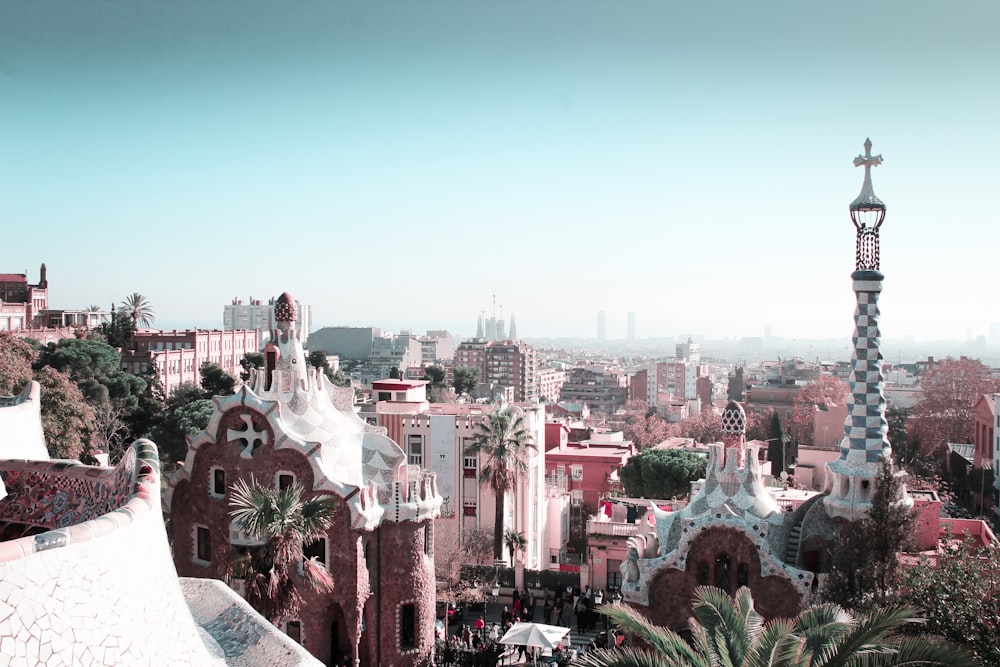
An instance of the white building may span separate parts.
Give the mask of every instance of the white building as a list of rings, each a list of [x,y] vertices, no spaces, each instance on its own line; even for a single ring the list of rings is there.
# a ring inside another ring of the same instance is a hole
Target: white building
[[[232,304],[224,306],[223,323],[223,330],[247,330],[258,329],[260,333],[259,349],[262,349],[271,336],[271,332],[276,328],[275,311],[275,299],[271,298],[267,303],[251,297],[247,303],[234,297]],[[307,348],[307,337],[311,327],[311,307],[295,300],[297,316],[296,329],[300,332],[302,345]]]
[[[420,465],[436,474],[438,491],[443,499],[440,518],[435,521],[436,547],[440,549],[462,544],[470,533],[478,529],[493,530],[497,499],[488,486],[480,484],[479,475],[487,457],[465,453],[478,433],[477,426],[497,407],[493,405],[445,403],[427,404],[425,396],[426,382],[415,380],[386,380],[373,383],[374,410],[362,412],[361,417],[387,429],[387,435],[403,447],[410,464]],[[514,408],[520,412],[535,449],[530,451],[528,464],[529,470],[513,493],[508,494],[505,504],[504,529],[512,529],[526,536],[527,546],[519,555],[526,569],[538,570],[549,567],[548,515],[546,507],[544,437],[545,410],[539,405],[514,404]]]

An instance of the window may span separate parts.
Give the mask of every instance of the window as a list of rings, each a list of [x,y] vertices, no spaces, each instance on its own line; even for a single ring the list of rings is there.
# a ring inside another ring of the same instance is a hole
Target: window
[[[285,627],[285,632],[294,642],[301,644],[301,625],[299,621],[290,621],[292,620],[286,622]]]
[[[411,603],[401,605],[399,613],[399,646],[400,650],[405,650],[417,648],[416,609],[416,605]]]
[[[278,472],[276,479],[276,485],[279,490],[284,490],[290,488],[295,482],[295,474],[284,472]]]
[[[211,546],[210,533],[208,528],[203,526],[195,526],[195,560],[207,563],[211,563]]]
[[[327,563],[327,542],[325,538],[321,538],[303,548],[303,555],[304,559],[311,559],[315,557],[319,562],[325,566]]]
[[[607,584],[609,589],[619,589],[622,582],[621,568],[622,560],[608,559],[607,562]]]
[[[409,435],[407,439],[407,447],[408,463],[411,465],[423,466],[423,435]]]
[[[463,476],[466,478],[477,478],[477,472],[478,462],[475,456],[467,456],[463,458]]]
[[[226,474],[224,468],[212,468],[211,473],[211,495],[218,497],[224,497],[226,492]]]
[[[727,592],[731,591],[730,556],[724,553],[717,556],[715,562],[715,586]]]
[[[698,562],[697,571],[699,585],[708,585],[710,568],[708,562],[703,560]]]
[[[737,568],[737,587],[748,586],[749,574],[749,568],[746,563],[740,562]]]

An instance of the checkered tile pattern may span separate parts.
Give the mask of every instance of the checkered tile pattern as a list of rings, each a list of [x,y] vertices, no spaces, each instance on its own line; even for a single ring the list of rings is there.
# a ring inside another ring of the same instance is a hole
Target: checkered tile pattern
[[[845,437],[841,445],[841,459],[853,463],[875,463],[891,449],[887,437],[888,427],[881,369],[881,362],[878,300],[880,289],[880,282],[874,290],[861,290],[856,284],[857,308],[855,312],[854,354],[852,358],[852,375],[850,381],[850,395],[848,401],[848,415],[844,423]]]

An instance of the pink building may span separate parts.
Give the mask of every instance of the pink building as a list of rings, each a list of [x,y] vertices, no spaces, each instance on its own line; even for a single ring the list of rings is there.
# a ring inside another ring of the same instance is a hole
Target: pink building
[[[1000,394],[984,394],[977,402],[974,408],[974,425],[973,442],[975,446],[974,463],[976,467],[992,466],[994,461],[998,458],[994,451],[995,432],[1000,431],[1000,421],[997,417],[997,404]]]
[[[239,362],[247,352],[258,352],[258,330],[238,330],[234,331],[204,330],[162,331],[150,329],[141,329],[134,334],[132,349],[122,351],[121,370],[137,374],[149,372],[152,364],[156,365],[165,393],[169,394],[182,384],[189,383],[200,384],[200,367],[206,363],[215,363],[232,376],[238,377],[242,369]]]
[[[545,473],[547,478],[554,480],[561,486],[565,483],[565,490],[569,492],[573,503],[589,506],[592,510],[596,508],[600,499],[613,490],[620,490],[619,474],[621,469],[635,450],[631,441],[625,440],[621,432],[606,432],[590,431],[588,438],[571,441],[569,429],[562,423],[547,423],[546,430]]]
[[[316,592],[297,579],[303,599],[299,617],[283,619],[282,628],[326,665],[349,656],[353,665],[425,666],[433,659],[435,607],[434,545],[436,539],[434,521],[442,506],[434,475],[422,466],[408,464],[404,451],[379,428],[367,425],[354,411],[352,390],[334,387],[321,370],[308,367],[295,328],[294,301],[285,293],[276,301],[278,326],[269,343],[265,370],[256,374],[234,395],[215,398],[215,410],[206,429],[192,439],[184,465],[171,477],[164,502],[172,514],[174,563],[181,576],[217,578],[227,552],[261,545],[258,536],[244,534],[231,525],[229,498],[234,481],[251,479],[280,488],[296,483],[305,489],[303,497],[332,496],[338,501],[334,522],[325,537],[306,547],[306,556],[318,558],[334,576],[333,592]],[[256,341],[256,332],[247,332],[249,340]]]

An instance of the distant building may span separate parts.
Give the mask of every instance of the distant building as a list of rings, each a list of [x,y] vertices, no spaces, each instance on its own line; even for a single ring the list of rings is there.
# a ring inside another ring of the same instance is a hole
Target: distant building
[[[258,351],[259,332],[255,330],[243,331],[197,330],[165,331],[149,329],[139,329],[133,336],[132,348],[122,351],[121,370],[137,374],[146,374],[155,366],[167,396],[184,383],[200,384],[200,369],[204,363],[218,364],[226,373],[238,378],[242,370],[240,362],[247,353]]]
[[[48,300],[46,267],[43,262],[40,269],[40,280],[36,285],[28,282],[27,274],[0,273],[0,330],[17,330],[35,327],[35,317],[47,308]]]
[[[599,365],[573,368],[567,372],[567,376],[560,393],[560,402],[586,403],[592,411],[600,412],[606,415],[612,415],[624,405],[628,396],[628,378],[620,369]]]
[[[660,403],[674,400],[692,400],[697,398],[697,379],[707,374],[707,368],[699,363],[679,357],[675,357],[656,363],[656,402]],[[695,355],[700,359],[700,353],[695,349]]]
[[[534,349],[525,343],[518,341],[487,341],[482,338],[461,343],[455,352],[455,367],[475,368],[479,370],[481,383],[513,388],[514,402],[532,402],[538,400],[539,396],[537,356]]]
[[[558,401],[562,386],[565,381],[566,375],[565,371],[555,369],[547,366],[544,366],[537,369],[538,400],[552,403]]]
[[[275,312],[275,301],[272,297],[267,303],[252,297],[246,302],[234,297],[231,304],[224,306],[223,325],[223,330],[248,330],[257,329],[260,333],[260,339],[258,349],[262,349],[276,327]],[[311,310],[309,306],[296,301],[296,309],[298,320],[295,327],[301,334],[303,346],[307,346],[307,337],[311,327]]]
[[[694,342],[689,337],[685,343],[679,343],[675,345],[675,353],[677,357],[693,364],[700,364],[701,359],[700,348],[700,344]]]
[[[353,327],[340,326],[336,327],[325,327],[312,333],[310,337],[311,342],[310,349],[315,350],[322,350],[331,355],[336,355],[343,361],[365,361],[371,356],[375,338],[382,338],[382,330],[377,327]]]
[[[453,336],[446,330],[428,330],[425,336],[421,336],[417,339],[421,346],[421,365],[425,366],[450,362],[454,359],[455,345]]]

